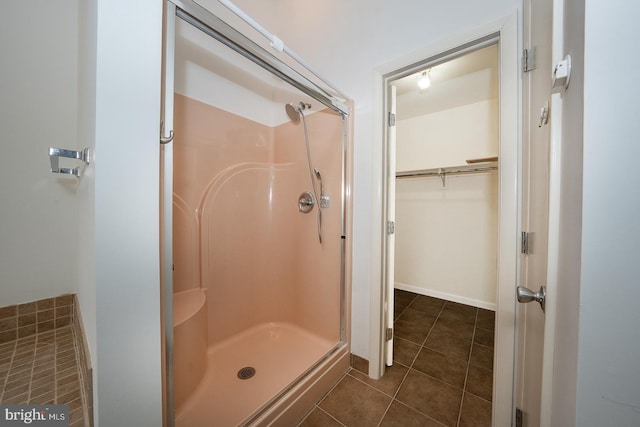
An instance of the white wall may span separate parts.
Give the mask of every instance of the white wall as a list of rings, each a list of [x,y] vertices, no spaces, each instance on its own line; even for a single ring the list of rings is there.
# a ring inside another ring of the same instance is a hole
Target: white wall
[[[396,225],[395,280],[397,288],[495,310],[497,278],[497,224],[498,185],[497,172],[461,176],[450,176],[445,179],[446,188],[442,189],[442,183],[438,176],[416,179],[397,179],[396,184]],[[397,121],[396,165],[398,171],[414,170],[465,165],[467,159],[496,156],[498,151],[498,122],[497,99],[475,103],[414,118]]]
[[[640,311],[637,306],[640,299],[638,272],[640,229],[638,224],[640,176],[636,163],[640,155],[640,122],[637,116],[640,87],[635,74],[628,71],[640,68],[640,57],[629,53],[629,43],[640,38],[636,17],[640,15],[640,4],[633,2],[587,2],[585,9],[584,104],[584,168],[582,202],[582,248],[577,385],[577,425],[587,426],[640,426],[640,370],[637,363],[640,350]],[[612,64],[619,70],[626,71],[612,74]]]
[[[146,0],[128,4],[126,8],[110,0],[95,0],[83,10],[98,26],[83,29],[83,34],[90,37],[88,50],[83,58],[82,73],[96,79],[83,88],[81,103],[89,108],[88,123],[82,133],[90,135],[89,144],[95,145],[95,159],[82,196],[80,216],[85,217],[84,227],[94,234],[82,240],[81,246],[89,250],[89,264],[81,268],[81,276],[89,282],[82,292],[90,309],[95,304],[95,374],[96,421],[101,426],[162,426],[162,387],[159,267],[159,151],[162,18],[162,2]],[[90,58],[95,58],[95,76],[90,76],[93,69]]]
[[[60,177],[51,173],[48,155],[48,146],[76,149],[77,39],[77,0],[39,0],[30,2],[6,2],[0,14],[0,55],[2,59],[0,85],[0,123],[2,152],[0,156],[0,265],[0,307],[76,292],[77,234],[76,230],[78,217],[75,199],[77,180],[73,177]]]
[[[94,370],[94,421],[102,427],[127,425],[156,426],[162,424],[162,386],[159,278],[159,97],[161,57],[162,4],[154,1],[139,2],[124,9],[116,3],[105,0],[80,1],[77,24],[80,36],[77,41],[79,84],[78,136],[82,146],[90,146],[94,151],[92,162],[79,182],[77,197],[79,220],[77,233],[79,253],[74,270],[79,278],[78,294]]]
[[[380,260],[371,258],[372,238],[378,238],[373,231],[378,225],[372,223],[372,213],[381,208],[373,205],[374,195],[380,191],[373,179],[373,170],[382,167],[373,163],[372,132],[383,132],[373,128],[372,106],[373,98],[373,71],[380,66],[415,51],[423,49],[434,43],[496,20],[514,12],[521,5],[519,0],[492,0],[482,1],[462,0],[454,2],[414,1],[355,0],[347,2],[335,0],[312,3],[295,0],[283,0],[276,2],[257,2],[249,0],[237,0],[235,3],[311,64],[326,78],[347,93],[355,102],[354,223],[354,237],[352,327],[352,352],[364,358],[369,358],[369,311],[372,271],[379,271]]]
[[[495,310],[497,279],[497,227],[498,181],[496,172],[476,175],[454,176],[447,178],[447,188],[442,190],[440,178],[436,177],[398,181],[396,187],[396,230],[395,283],[397,288],[484,308]]]
[[[397,121],[397,131],[396,170],[401,171],[467,165],[466,160],[498,155],[498,105],[497,100],[493,99],[433,113],[419,117]],[[401,96],[397,102],[402,102]]]

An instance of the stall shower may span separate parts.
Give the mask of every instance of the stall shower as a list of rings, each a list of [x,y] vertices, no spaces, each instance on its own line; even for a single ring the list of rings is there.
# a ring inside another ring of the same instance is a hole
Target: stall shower
[[[347,115],[315,97],[313,92],[298,90],[257,65],[252,59],[228,49],[178,11],[175,26],[175,89],[171,102],[174,137],[170,148],[172,156],[172,260],[173,360],[169,393],[177,427],[207,425],[214,419],[218,425],[258,424],[284,415],[280,407],[294,407],[291,402],[304,401],[287,419],[299,420],[314,402],[304,400],[327,391],[310,387],[328,374],[332,381],[348,367],[345,255],[347,236]]]

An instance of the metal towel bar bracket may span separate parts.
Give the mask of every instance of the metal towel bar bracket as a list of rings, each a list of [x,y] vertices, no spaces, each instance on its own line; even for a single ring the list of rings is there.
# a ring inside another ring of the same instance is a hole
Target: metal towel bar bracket
[[[57,173],[71,175],[78,177],[80,176],[80,172],[82,165],[74,168],[63,168],[59,167],[59,157],[81,160],[85,165],[89,165],[90,149],[86,148],[80,151],[49,147],[49,154],[52,173]]]

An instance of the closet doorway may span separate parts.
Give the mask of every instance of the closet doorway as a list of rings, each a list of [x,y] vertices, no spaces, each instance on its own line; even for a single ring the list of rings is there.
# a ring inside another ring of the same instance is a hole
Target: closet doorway
[[[395,125],[389,127],[391,133],[395,130],[395,200],[389,200],[390,210],[395,210],[395,218],[390,218],[395,224],[395,288],[494,311],[496,306],[498,193],[498,47],[494,44],[436,65],[428,65],[425,69],[390,82],[396,93]]]
[[[388,219],[393,232],[389,237],[387,267],[388,283],[394,284],[392,328],[392,340],[387,341],[386,365],[401,364],[410,370],[412,381],[438,388],[438,394],[449,394],[453,408],[474,407],[483,420],[479,425],[491,424],[494,338],[497,280],[498,212],[498,46],[494,43],[437,64],[428,64],[422,69],[389,82],[389,94],[392,117],[389,127],[389,180]],[[452,409],[452,418],[460,414]]]
[[[374,378],[382,376],[386,367],[397,363],[449,385],[454,383],[437,375],[455,364],[457,395],[481,397],[492,410],[495,426],[509,421],[511,414],[515,330],[513,326],[517,259],[518,131],[517,52],[514,19],[498,29],[464,43],[453,43],[412,62],[397,63],[380,73],[385,134],[382,145],[382,260],[380,305],[373,317],[381,326],[379,339],[372,330],[369,375]],[[478,365],[483,367],[485,389],[478,393],[467,388]],[[439,344],[447,340],[461,346],[450,352]],[[408,346],[415,351],[413,359],[405,357]],[[482,361],[474,360],[474,352],[482,355]],[[375,293],[372,297],[372,309],[376,308]],[[457,337],[454,329],[464,329]]]

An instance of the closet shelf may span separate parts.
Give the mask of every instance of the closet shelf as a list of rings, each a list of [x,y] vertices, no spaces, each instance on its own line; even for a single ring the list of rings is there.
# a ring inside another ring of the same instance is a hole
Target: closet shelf
[[[463,174],[480,173],[494,171],[498,170],[498,165],[497,161],[492,161],[488,162],[485,162],[481,164],[475,163],[467,165],[450,167],[436,168],[396,172],[396,178],[400,179],[411,178],[417,178],[433,176],[459,175]]]
[[[485,163],[490,162],[497,162],[498,160],[498,156],[494,156],[490,157],[480,158],[466,160],[466,163],[469,164]]]

